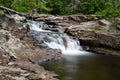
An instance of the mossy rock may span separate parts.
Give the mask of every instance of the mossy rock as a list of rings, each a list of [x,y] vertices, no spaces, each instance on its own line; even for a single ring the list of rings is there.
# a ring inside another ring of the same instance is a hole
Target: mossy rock
[[[0,10],[0,15],[4,15],[4,11],[2,10]]]

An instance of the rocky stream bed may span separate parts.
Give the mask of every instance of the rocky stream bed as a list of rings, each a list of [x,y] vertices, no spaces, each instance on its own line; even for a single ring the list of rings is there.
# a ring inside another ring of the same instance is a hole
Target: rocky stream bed
[[[120,18],[108,19],[101,19],[95,16],[86,15],[80,14],[76,15],[64,16],[57,16],[41,14],[35,14],[30,16],[24,15],[19,14],[14,12],[13,14],[12,12],[8,13],[2,9],[0,11],[0,80],[59,80],[55,78],[54,78],[51,72],[47,71],[42,67],[37,63],[39,63],[43,61],[54,59],[59,59],[61,58],[61,54],[59,50],[47,49],[39,45],[38,41],[33,38],[34,37],[28,34],[29,30],[28,25],[23,25],[27,22],[28,18],[29,20],[40,21],[44,21],[50,27],[45,27],[45,29],[62,33],[66,33],[74,37],[74,38],[78,38],[83,49],[84,50],[93,51],[106,54],[116,55],[120,56]],[[113,24],[117,24],[115,28]],[[113,27],[109,26],[113,25]]]

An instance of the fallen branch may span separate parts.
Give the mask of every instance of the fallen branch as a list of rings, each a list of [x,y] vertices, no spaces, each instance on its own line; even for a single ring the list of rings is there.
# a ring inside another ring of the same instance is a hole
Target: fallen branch
[[[0,6],[0,9],[11,15],[12,14],[17,14],[23,16],[25,16],[25,14],[20,13],[12,9],[2,6]]]

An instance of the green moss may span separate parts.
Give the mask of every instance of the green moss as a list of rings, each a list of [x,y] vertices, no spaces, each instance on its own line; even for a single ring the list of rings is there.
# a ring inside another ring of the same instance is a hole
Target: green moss
[[[115,23],[113,23],[109,25],[108,28],[110,30],[117,27],[118,25]]]
[[[3,15],[4,13],[1,9],[0,11],[0,15]]]
[[[96,26],[91,29],[97,30],[101,30],[100,26]]]

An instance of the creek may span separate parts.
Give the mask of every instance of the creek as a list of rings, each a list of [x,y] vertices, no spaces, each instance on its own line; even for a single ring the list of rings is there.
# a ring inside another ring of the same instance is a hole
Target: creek
[[[92,53],[91,52],[87,52],[83,50],[82,49],[80,45],[80,41],[75,38],[71,37],[66,34],[57,32],[54,32],[50,30],[48,30],[49,25],[48,25],[43,22],[39,22],[32,21],[28,22],[28,23],[30,31],[29,34],[30,34],[36,39],[37,39],[40,45],[41,46],[48,49],[58,49],[61,51],[63,58],[64,59],[58,60],[54,60],[43,62],[41,65],[47,70],[52,71],[55,73],[57,73],[53,75],[61,80],[120,80],[120,58],[116,56],[105,55]]]
[[[44,66],[44,68],[50,71],[54,71],[57,74],[59,74],[55,76],[61,80],[120,80],[120,58],[115,56],[109,56],[98,54],[96,54],[92,53],[94,54],[84,55],[74,56],[66,55],[68,56],[64,55],[65,60],[61,60],[51,61],[44,62],[40,65]]]

